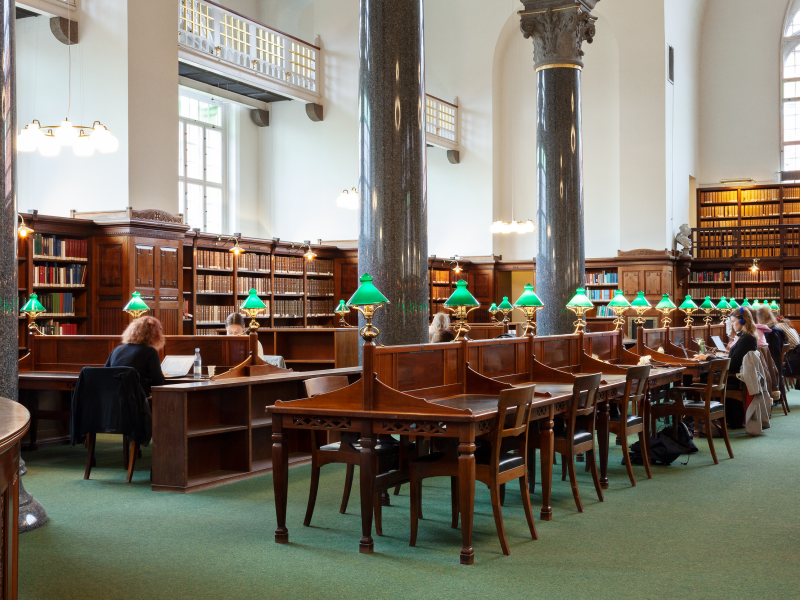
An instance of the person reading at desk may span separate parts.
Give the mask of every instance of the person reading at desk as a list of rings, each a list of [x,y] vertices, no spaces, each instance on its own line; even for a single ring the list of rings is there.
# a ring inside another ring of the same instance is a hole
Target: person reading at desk
[[[241,313],[231,313],[226,320],[226,331],[228,336],[241,336],[245,331],[245,320]],[[264,351],[260,340],[258,343],[258,353],[260,358],[264,359]]]
[[[429,327],[429,343],[440,343],[453,341],[454,337],[450,329],[450,320],[447,314],[441,312],[434,315],[431,325]]]
[[[740,373],[744,358],[749,352],[758,350],[757,327],[752,313],[748,307],[741,307],[733,313],[735,318],[732,324],[736,336],[733,343],[730,347],[728,356],[730,363],[728,374],[733,375]],[[728,379],[728,389],[738,390],[742,388],[743,382],[733,377]],[[701,360],[714,359],[712,354],[703,355],[699,354],[695,357]],[[700,382],[706,383],[708,375],[704,373],[700,378]]]
[[[165,341],[162,325],[159,320],[151,316],[143,316],[131,322],[122,334],[122,344],[114,349],[104,366],[109,367],[130,367],[135,369],[139,375],[140,385],[148,397],[151,393],[151,387],[165,385],[165,378],[162,371],[158,351],[164,347]]]

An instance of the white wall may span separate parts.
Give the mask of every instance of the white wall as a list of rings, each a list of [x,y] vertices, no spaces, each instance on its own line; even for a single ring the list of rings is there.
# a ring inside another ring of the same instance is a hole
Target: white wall
[[[756,7],[749,0],[708,0],[702,31],[700,73],[700,167],[697,184],[718,184],[721,179],[750,177],[758,181],[772,181],[774,172],[781,170],[780,157],[780,67],[779,49],[788,0],[759,0]]]

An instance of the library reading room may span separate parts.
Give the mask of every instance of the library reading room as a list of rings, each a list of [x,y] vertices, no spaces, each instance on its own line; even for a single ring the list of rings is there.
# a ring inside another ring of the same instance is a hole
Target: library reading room
[[[800,514],[796,506],[800,435],[800,0],[0,0],[0,352],[0,549],[0,600],[110,600],[372,598],[556,600],[799,598]]]

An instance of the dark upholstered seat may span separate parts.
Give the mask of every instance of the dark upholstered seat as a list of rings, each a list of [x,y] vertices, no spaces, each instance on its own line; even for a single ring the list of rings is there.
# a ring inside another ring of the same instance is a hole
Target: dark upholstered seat
[[[394,440],[382,440],[382,439],[377,442],[375,449],[377,453],[390,453],[398,451],[399,443]],[[333,451],[337,451],[340,449],[340,445],[339,441],[334,443],[328,444],[320,447],[319,450],[328,452]],[[359,442],[354,442],[352,445],[355,450],[361,450],[361,446]]]
[[[525,462],[523,457],[516,454],[508,453],[501,453],[499,457],[499,472],[502,473],[514,468],[524,466]],[[476,464],[489,466],[491,462],[491,452],[486,452],[484,453],[476,454]]]
[[[574,445],[577,445],[592,441],[593,437],[593,433],[589,432],[585,430],[576,430],[574,437]],[[557,439],[566,439],[566,431],[562,431],[553,435]]]
[[[713,413],[722,411],[724,407],[722,403],[715,401],[710,401],[710,412]],[[684,402],[684,406],[687,408],[703,409],[705,406],[705,402]]]
[[[642,417],[637,415],[628,415],[627,418],[626,424],[628,428],[635,427],[633,426],[642,425],[643,421]],[[620,415],[610,417],[610,421],[618,423],[620,422]]]

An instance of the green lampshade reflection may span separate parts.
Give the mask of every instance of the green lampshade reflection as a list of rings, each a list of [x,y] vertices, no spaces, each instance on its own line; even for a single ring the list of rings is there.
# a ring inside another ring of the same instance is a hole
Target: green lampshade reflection
[[[380,304],[388,303],[388,299],[372,284],[373,278],[368,274],[364,274],[360,279],[361,285],[347,303],[347,306],[372,306]]]
[[[513,308],[507,297],[503,297],[503,298],[502,302],[496,307],[500,310],[512,310]]]
[[[753,300],[752,309],[757,310],[761,305],[757,299]]]
[[[745,298],[742,303],[741,306],[744,307],[752,308],[752,306],[748,300],[748,299]]]
[[[567,303],[566,307],[583,308],[591,308],[594,306],[590,299],[585,295],[585,288],[577,288],[576,293],[571,300]]]
[[[258,310],[266,308],[266,304],[259,298],[255,289],[251,289],[248,296],[245,301],[241,304],[240,309],[243,310]]]
[[[524,287],[524,291],[514,304],[514,307],[520,308],[527,307],[543,307],[544,305],[535,292],[532,284],[526,284]]]
[[[712,310],[716,309],[716,307],[713,303],[710,298],[710,296],[706,296],[703,302],[700,306],[699,308],[702,310]]]
[[[456,289],[444,304],[445,307],[470,306],[479,306],[480,304],[467,289],[467,283],[460,279],[456,284]]]
[[[498,307],[496,303],[492,303],[489,309],[488,308],[488,312],[493,313],[497,312],[499,311]]]
[[[38,313],[46,311],[45,307],[39,302],[37,294],[33,293],[27,303],[21,308],[20,312],[27,313]]]
[[[698,307],[697,306],[692,299],[690,295],[686,295],[684,302],[680,305],[679,309],[681,310],[692,309],[697,309]]]
[[[729,305],[730,309],[735,309],[740,307],[740,306],[736,300],[734,299],[736,298],[731,298],[729,302]]]
[[[652,307],[648,300],[644,297],[644,293],[641,291],[639,291],[636,298],[631,302],[631,307],[640,309],[647,308]]]
[[[771,310],[779,310],[779,306],[776,301],[775,302],[774,300],[770,302],[769,306]]]
[[[623,294],[622,290],[616,290],[615,295],[612,300],[608,303],[609,308],[615,308],[619,309],[624,308],[628,308],[632,305]]]
[[[669,310],[673,310],[677,308],[675,304],[671,300],[668,294],[664,294],[662,300],[657,304],[656,309],[660,311]]]
[[[133,292],[131,300],[128,303],[123,309],[123,311],[147,311],[150,309],[141,298],[141,294],[138,292]]]
[[[717,304],[717,310],[729,310],[732,308],[730,304],[726,301],[726,297],[722,296]]]
[[[334,312],[337,313],[349,313],[350,309],[346,306],[345,302],[342,298],[339,303]]]

